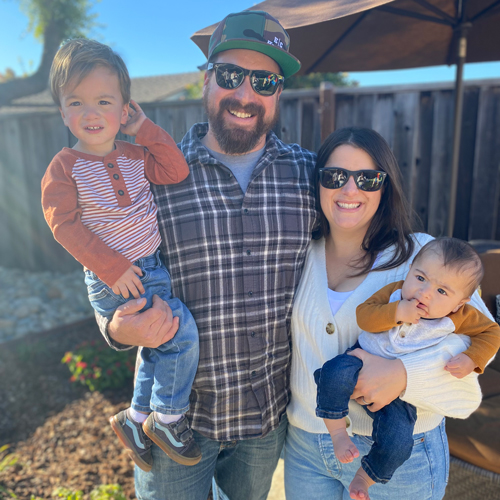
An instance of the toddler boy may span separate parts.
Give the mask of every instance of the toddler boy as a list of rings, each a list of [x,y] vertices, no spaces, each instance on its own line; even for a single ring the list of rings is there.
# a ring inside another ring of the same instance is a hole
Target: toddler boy
[[[347,353],[359,347],[370,353],[391,359],[438,344],[448,335],[454,333],[465,335],[464,343],[469,346],[466,351],[451,358],[444,367],[453,377],[462,378],[474,371],[482,373],[487,362],[493,357],[500,346],[500,327],[467,303],[481,281],[484,272],[479,256],[468,243],[452,238],[438,238],[427,243],[416,256],[405,280],[385,286],[357,308],[357,323],[362,330],[357,343],[347,351],[327,362],[313,374],[318,387],[316,415],[323,418],[333,441],[335,454],[340,462],[348,463],[360,455],[358,450],[347,434],[345,417],[348,413],[348,403],[357,381],[363,361]],[[370,412],[368,401],[365,411],[374,419],[372,438],[374,442],[370,451],[361,461],[361,465],[349,488],[351,498],[365,500],[369,498],[368,488],[376,482],[385,483],[389,481],[396,469],[410,457],[413,445],[413,431],[417,415],[415,407],[398,398],[377,412]]]
[[[55,237],[84,267],[90,302],[97,312],[108,318],[131,296],[146,298],[145,308],[151,307],[154,294],[168,302],[174,316],[179,317],[179,328],[174,338],[156,349],[143,348],[131,407],[110,418],[111,426],[137,465],[146,472],[152,469],[151,439],[178,464],[195,465],[202,457],[185,415],[189,407],[189,397],[198,362],[198,331],[192,315],[180,300],[171,295],[170,275],[161,260],[159,248],[161,241],[156,216],[158,212],[148,183],[169,184],[181,182],[189,175],[189,169],[182,154],[171,137],[147,118],[138,104],[130,100],[130,79],[124,61],[107,46],[91,40],[75,39],[65,44],[55,56],[50,73],[50,87],[55,102],[59,107],[63,120],[78,141],[72,148],[65,148],[55,156],[42,180],[42,204],[45,217]],[[114,140],[120,129],[125,134],[136,137],[137,144]]]

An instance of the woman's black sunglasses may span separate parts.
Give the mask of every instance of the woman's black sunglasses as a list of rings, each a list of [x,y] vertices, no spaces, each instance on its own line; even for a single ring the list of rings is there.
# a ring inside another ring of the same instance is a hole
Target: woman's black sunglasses
[[[216,81],[219,87],[226,89],[234,89],[240,86],[243,82],[246,75],[249,75],[252,88],[258,95],[269,96],[274,95],[281,83],[282,85],[285,79],[282,75],[263,70],[249,70],[233,64],[227,63],[209,63],[206,70],[215,70]]]
[[[357,187],[361,190],[370,192],[380,190],[388,173],[382,171],[370,170],[349,171],[345,169],[333,167],[319,168],[319,179],[322,186],[327,189],[338,189],[347,184],[348,180],[352,176]]]

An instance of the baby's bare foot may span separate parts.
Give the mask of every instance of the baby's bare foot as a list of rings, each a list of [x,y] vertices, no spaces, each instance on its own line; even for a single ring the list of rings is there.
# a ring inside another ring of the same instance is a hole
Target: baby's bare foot
[[[361,468],[359,468],[354,478],[349,487],[349,492],[351,499],[360,500],[369,500],[370,498],[368,492],[369,487],[376,483],[366,474],[366,472]]]
[[[357,448],[351,440],[345,431],[336,435],[331,435],[332,440],[335,454],[338,459],[341,463],[349,463],[359,456],[359,452]]]
[[[334,420],[324,419],[324,421],[330,434],[333,444],[335,454],[338,460],[342,463],[349,463],[359,456],[359,452],[357,448],[348,436],[345,425],[345,419]]]

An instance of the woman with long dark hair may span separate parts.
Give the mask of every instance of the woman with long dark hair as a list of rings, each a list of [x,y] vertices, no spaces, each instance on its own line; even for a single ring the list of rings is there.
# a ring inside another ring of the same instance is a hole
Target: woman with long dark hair
[[[399,468],[387,484],[376,484],[370,488],[370,499],[438,500],[443,497],[448,477],[449,457],[443,415],[465,419],[478,405],[481,396],[476,377],[454,378],[444,371],[443,350],[454,356],[463,350],[463,343],[457,336],[444,340],[447,344],[424,349],[397,359],[381,358],[359,349],[352,352],[363,361],[347,420],[348,432],[361,455],[350,463],[342,463],[336,458],[330,436],[322,419],[315,416],[316,386],[312,373],[326,362],[355,344],[361,330],[356,323],[356,307],[385,285],[405,278],[413,258],[420,248],[433,237],[413,231],[410,209],[403,192],[401,175],[397,162],[386,141],[375,131],[362,128],[346,128],[334,132],[320,148],[315,173],[317,201],[321,217],[320,235],[310,245],[300,284],[295,299],[292,317],[292,339],[291,400],[287,411],[289,423],[285,452],[285,486],[287,500],[319,499],[338,500],[349,498],[349,485],[360,466],[361,457],[367,454],[372,444],[372,420],[360,405],[370,404],[370,411],[377,411],[398,397],[417,407],[413,450],[410,458]],[[476,293],[470,302],[485,314],[490,314]]]

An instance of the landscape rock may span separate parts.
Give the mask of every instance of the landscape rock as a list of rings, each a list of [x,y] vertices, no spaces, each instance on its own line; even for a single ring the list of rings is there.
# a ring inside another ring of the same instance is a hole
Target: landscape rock
[[[93,311],[88,301],[87,290],[84,281],[83,272],[78,270],[71,273],[38,272],[0,267],[0,283],[9,285],[0,288],[0,343],[79,321],[93,316]]]

